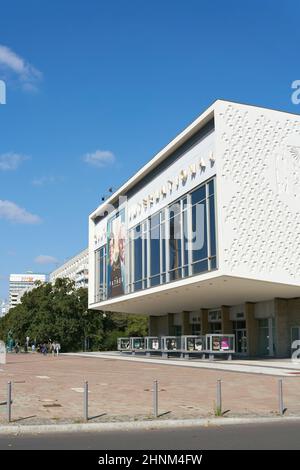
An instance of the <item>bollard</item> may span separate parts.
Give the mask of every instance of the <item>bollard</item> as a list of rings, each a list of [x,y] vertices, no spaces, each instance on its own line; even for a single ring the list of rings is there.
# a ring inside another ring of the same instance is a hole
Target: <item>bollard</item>
[[[156,419],[158,416],[158,382],[156,379],[153,383],[153,414]]]
[[[84,383],[84,404],[83,402],[84,410],[83,409],[84,416],[84,420],[87,421],[88,421],[88,383],[86,380]]]
[[[284,414],[283,394],[283,383],[282,379],[279,379],[278,382],[278,390],[279,408],[279,414],[282,415]]]
[[[217,381],[217,387],[216,404],[216,411],[217,415],[221,415],[222,413],[222,403],[221,386],[221,381],[219,378]]]
[[[7,409],[7,421],[10,422],[11,422],[11,412],[12,398],[12,386],[11,382],[8,382],[7,385],[7,403],[6,401]]]

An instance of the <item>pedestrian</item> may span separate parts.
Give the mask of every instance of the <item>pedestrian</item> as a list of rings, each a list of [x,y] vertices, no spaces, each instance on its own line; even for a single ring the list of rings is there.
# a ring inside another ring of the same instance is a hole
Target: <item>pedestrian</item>
[[[59,352],[61,348],[60,343],[57,342],[55,346],[56,355],[58,356],[59,354]]]
[[[18,342],[16,342],[15,347],[15,353],[17,354],[19,351],[19,346]]]
[[[33,343],[31,347],[33,353],[34,351],[35,353],[35,344]]]
[[[53,358],[55,355],[56,342],[54,340],[51,344],[51,351]]]

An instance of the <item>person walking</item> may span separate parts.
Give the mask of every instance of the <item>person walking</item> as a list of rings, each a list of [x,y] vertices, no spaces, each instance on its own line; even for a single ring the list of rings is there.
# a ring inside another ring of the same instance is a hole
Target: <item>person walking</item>
[[[47,354],[47,347],[46,343],[43,343],[42,348],[42,352],[45,357]]]
[[[60,343],[57,342],[55,345],[55,351],[57,356],[58,356],[61,348]]]

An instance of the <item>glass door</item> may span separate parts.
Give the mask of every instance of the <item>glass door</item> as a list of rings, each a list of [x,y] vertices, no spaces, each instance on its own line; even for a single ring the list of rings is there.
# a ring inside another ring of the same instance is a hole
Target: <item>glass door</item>
[[[246,354],[247,352],[247,340],[246,329],[239,329],[235,331],[236,337],[236,352],[242,354]]]
[[[237,353],[242,354],[246,354],[247,352],[247,338],[246,321],[244,320],[235,320],[237,321],[233,321],[233,332],[235,335],[235,349]]]
[[[275,353],[274,336],[275,338],[274,323],[273,318],[268,318],[266,319],[262,319],[258,320],[259,332],[258,350],[260,355],[265,356],[273,356]]]

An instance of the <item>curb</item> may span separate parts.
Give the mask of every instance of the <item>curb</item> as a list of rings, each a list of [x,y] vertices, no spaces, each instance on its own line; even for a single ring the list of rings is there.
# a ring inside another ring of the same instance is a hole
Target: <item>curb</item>
[[[62,433],[83,432],[104,432],[136,430],[150,430],[175,428],[200,427],[208,427],[234,425],[255,424],[263,424],[295,422],[300,422],[300,417],[282,417],[269,418],[222,418],[178,420],[166,420],[162,421],[156,420],[151,421],[129,422],[103,423],[90,423],[51,425],[8,425],[0,426],[0,435],[10,435],[15,434],[19,435],[34,434]]]

